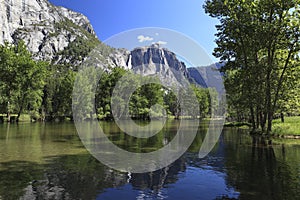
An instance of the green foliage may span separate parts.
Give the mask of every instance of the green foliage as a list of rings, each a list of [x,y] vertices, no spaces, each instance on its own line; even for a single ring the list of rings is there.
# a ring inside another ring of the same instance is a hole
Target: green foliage
[[[180,114],[181,109],[180,108],[180,104],[179,100],[176,96],[176,95],[172,90],[168,89],[166,89],[165,92],[164,98],[164,102],[166,102],[168,114],[171,115],[175,116],[175,118],[178,118]]]
[[[199,107],[200,113],[200,117],[202,118],[207,117],[205,116],[209,113],[210,105],[210,97],[208,89],[201,88],[194,86],[192,86],[192,88],[198,100]]]
[[[278,99],[278,104],[277,108],[276,113],[277,114],[281,113],[289,115],[299,115],[300,113],[300,64],[298,61],[298,65],[291,69],[295,72],[289,72],[285,84],[283,84],[284,93],[282,92],[278,95],[280,95],[279,101]]]
[[[100,42],[95,38],[91,39],[87,39],[83,37],[79,36],[74,40],[75,41],[69,43],[68,47],[67,47],[62,51],[57,54],[62,55],[71,59],[71,62],[75,60],[76,61],[82,61],[95,47]]]
[[[46,84],[44,88],[43,103],[43,110],[45,115],[50,119],[54,119],[57,117],[68,116],[72,116],[72,94],[75,77],[76,73],[72,70],[63,65],[53,65],[49,66],[48,73],[46,80]]]
[[[97,85],[97,81],[102,72],[100,69],[97,69],[93,67],[87,67],[82,69],[81,69],[80,73],[77,74],[73,89],[73,95],[72,93],[73,99],[72,104],[73,110],[77,110],[76,111],[73,115],[76,120],[94,119],[97,117],[93,115],[95,107],[94,106],[95,98],[95,94]]]
[[[142,81],[140,75],[134,75],[121,68],[112,68],[109,72],[103,73],[97,87],[96,94],[96,106],[99,119],[112,119],[112,114],[111,101],[118,107],[114,111],[114,116],[118,118],[121,117],[127,105],[125,101],[127,93],[122,96],[115,96],[112,100],[112,95],[118,81],[126,74],[126,79],[122,79],[122,84],[118,86],[121,91],[130,91],[134,86],[136,89],[129,98],[129,114],[132,119],[141,119],[146,120],[150,119],[150,116],[155,117],[163,116],[162,110],[165,109],[169,115],[174,115],[177,119],[180,115],[191,116],[192,111],[197,109],[193,108],[199,104],[202,118],[208,115],[210,111],[211,102],[215,103],[217,96],[212,97],[212,102],[210,93],[215,95],[214,90],[210,91],[211,89],[198,88],[195,86],[192,87],[193,90],[189,90],[189,92],[194,92],[199,102],[189,102],[190,96],[193,94],[188,94],[187,91],[181,91],[176,94],[174,92],[171,88],[164,88],[155,77],[142,77],[143,81],[150,82],[149,84],[141,85]],[[187,106],[191,111],[186,111],[189,113],[181,113],[180,104],[185,99]],[[198,117],[197,115],[192,117]]]
[[[64,31],[67,30],[72,35],[76,36],[75,40],[69,43],[69,44],[65,49],[58,53],[58,55],[62,55],[66,57],[70,60],[70,63],[73,63],[73,61],[82,61],[96,46],[101,44],[100,42],[95,36],[84,29],[82,27],[75,24],[70,20],[66,18],[65,19],[55,24],[55,33],[50,34],[50,37],[56,36],[62,32],[60,31]],[[80,34],[77,33],[79,32]]]
[[[160,111],[157,111],[159,110],[154,111],[153,106],[158,105],[162,105],[160,106],[165,107],[163,99],[163,88],[160,84],[151,83],[139,87],[133,94],[131,97],[130,104],[130,113],[132,117],[132,118],[139,119],[150,119],[150,113],[155,116],[162,116],[162,113],[155,113]]]
[[[299,127],[300,121],[300,117],[298,116],[294,117],[287,117],[285,118],[285,122],[283,123],[278,119],[274,120],[273,128],[273,132],[274,134],[285,135],[300,135],[300,131]]]
[[[83,28],[84,27],[79,26],[71,21],[70,19],[66,18],[64,18],[64,19],[54,24],[55,30],[56,32],[51,35],[52,36],[56,36],[62,32],[60,31],[66,30],[73,34],[75,34],[79,31],[87,37],[89,37],[89,39],[95,38],[94,35],[93,35]]]
[[[242,117],[250,121],[253,129],[260,128],[267,131],[269,133],[272,128],[273,115],[284,108],[288,109],[284,99],[288,99],[291,97],[290,92],[295,93],[289,85],[299,82],[299,77],[295,79],[299,62],[299,46],[300,42],[299,37],[299,10],[300,0],[285,1],[275,0],[266,1],[262,0],[246,0],[242,1],[234,0],[208,0],[204,6],[205,10],[211,16],[219,19],[221,24],[216,26],[218,31],[216,42],[218,46],[214,52],[215,56],[226,62],[226,65],[222,69],[225,79],[225,85],[228,96],[229,110],[239,118],[240,113],[247,115]]]
[[[167,113],[173,115],[177,118],[181,115],[195,117],[192,112],[199,104],[202,118],[206,116],[211,112],[209,108],[211,104],[211,91],[207,89],[193,87],[193,90],[186,91],[182,89],[176,96],[171,88],[163,88],[156,77],[141,77],[125,70],[119,67],[106,69],[106,71],[93,67],[87,67],[83,69],[78,73],[66,65],[48,65],[47,63],[35,61],[31,58],[31,54],[27,51],[23,42],[19,42],[19,45],[14,45],[6,44],[0,47],[0,77],[1,81],[0,86],[0,106],[1,112],[9,115],[16,114],[18,120],[22,113],[31,115],[32,119],[43,119],[50,120],[68,118],[73,117],[72,107],[77,110],[76,115],[76,119],[87,119],[96,118],[92,114],[95,108],[97,113],[97,118],[109,120],[113,118],[111,104],[112,100],[117,107],[114,117],[120,117],[125,107],[128,106],[128,115],[134,119],[139,119],[148,120],[152,117],[160,117],[164,115],[163,110],[167,110]],[[135,86],[136,89],[129,98],[129,104],[126,105],[125,98],[121,96],[116,96],[112,99],[112,95],[117,83],[125,75],[129,75],[121,84],[122,91],[128,91]],[[181,113],[180,104],[184,99],[189,110],[185,113]],[[189,92],[194,92],[199,102],[192,102],[189,97],[193,94]],[[77,51],[67,53],[75,55],[79,55],[83,52]],[[101,48],[98,50],[109,53],[109,48]],[[73,49],[80,49],[79,46],[74,45]],[[148,84],[142,85],[145,80]]]
[[[112,117],[111,104],[111,98],[113,91],[114,88],[117,83],[117,81],[127,72],[123,69],[118,67],[116,68],[112,68],[110,72],[102,72],[101,77],[96,90],[96,107],[98,112],[98,118],[103,119],[111,119]],[[118,100],[118,105],[123,106],[124,102],[121,98],[119,99]],[[117,99],[114,100],[117,101]]]
[[[0,102],[2,110],[1,109],[1,113],[6,112],[9,118],[10,113],[18,113],[17,121],[24,110],[35,111],[39,109],[42,102],[43,88],[45,84],[46,71],[46,67],[47,63],[35,61],[31,58],[31,54],[26,50],[25,44],[21,41],[16,45],[11,45],[7,43],[0,47],[0,91],[1,95]]]
[[[123,80],[121,87],[122,87],[121,91],[129,91],[133,86],[138,88],[137,89],[130,98],[129,105],[129,113],[132,118],[145,119],[149,119],[150,115],[150,107],[157,104],[164,105],[163,98],[163,90],[161,86],[157,84],[148,84],[140,87],[140,77],[129,73],[131,72],[127,72],[127,79]],[[114,112],[115,117],[120,117],[126,105],[125,101],[125,97],[121,96],[115,96],[112,100],[112,95],[116,85],[120,78],[124,76],[126,72],[124,69],[118,67],[116,68],[112,68],[110,72],[104,72],[101,76],[101,78],[98,84],[96,95],[96,105],[98,113],[98,118],[103,119],[112,119],[112,114],[111,101],[118,107]],[[150,78],[152,77],[144,77],[144,79]]]

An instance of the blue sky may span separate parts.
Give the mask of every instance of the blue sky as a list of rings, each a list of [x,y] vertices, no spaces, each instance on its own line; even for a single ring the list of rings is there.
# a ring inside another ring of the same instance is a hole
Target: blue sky
[[[204,3],[204,0],[190,0],[186,1],[180,0],[153,0],[149,1],[137,0],[50,0],[53,4],[62,6],[84,14],[88,17],[92,24],[98,37],[102,41],[104,41],[116,34],[133,29],[147,27],[157,27],[170,29],[182,33],[196,41],[207,53],[212,60],[206,59],[196,64],[208,65],[217,60],[212,55],[213,49],[216,47],[214,34],[216,33],[215,25],[219,23],[217,20],[210,17],[205,13],[202,7]],[[142,36],[148,37],[147,33]]]

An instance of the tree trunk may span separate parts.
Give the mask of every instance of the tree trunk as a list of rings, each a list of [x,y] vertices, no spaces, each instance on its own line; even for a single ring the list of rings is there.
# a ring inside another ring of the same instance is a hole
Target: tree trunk
[[[281,116],[281,122],[284,123],[284,115],[281,111],[280,118]]]
[[[10,103],[8,100],[7,105],[7,122],[10,122],[11,120],[10,107]],[[8,96],[10,96],[10,92],[9,91]]]
[[[255,131],[256,127],[255,118],[253,106],[250,106],[251,118],[252,127],[252,131]]]
[[[19,122],[20,114],[21,116],[21,111],[19,111],[16,119],[16,122]]]
[[[258,106],[257,105],[256,112],[256,128],[259,129],[260,123],[260,115]]]
[[[263,133],[265,131],[266,119],[266,115],[264,114],[262,113],[264,112],[260,112],[261,127]]]
[[[268,124],[267,129],[267,133],[269,136],[272,130],[272,125],[273,117],[273,113],[271,110],[268,114]]]
[[[23,110],[23,100],[22,103],[17,116],[16,121],[17,122],[19,122],[19,119],[21,114]],[[24,99],[24,98],[23,97],[23,99]]]
[[[267,134],[269,135],[271,130],[272,120],[272,115],[273,113],[271,109],[272,109],[271,98],[272,98],[271,95],[271,88],[270,77],[268,74],[267,82],[266,99],[267,104],[266,105],[266,116],[265,116],[267,119]]]
[[[10,112],[7,112],[7,122],[10,122],[11,121],[11,117]]]

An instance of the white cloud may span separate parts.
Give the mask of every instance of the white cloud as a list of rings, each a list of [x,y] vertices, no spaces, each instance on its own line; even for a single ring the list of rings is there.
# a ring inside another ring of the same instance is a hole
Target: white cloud
[[[165,45],[168,43],[164,41],[156,41],[158,42],[153,42],[152,44]]]
[[[140,43],[147,41],[151,41],[154,39],[148,36],[140,35],[136,38],[138,39]]]
[[[155,33],[156,36],[160,35],[158,34],[160,33]]]

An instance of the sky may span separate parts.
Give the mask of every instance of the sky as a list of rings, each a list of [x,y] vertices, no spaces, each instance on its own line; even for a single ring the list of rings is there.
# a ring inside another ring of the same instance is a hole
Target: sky
[[[178,42],[177,47],[184,42],[179,42],[180,36],[169,41],[166,32],[174,30],[178,35],[183,34],[203,48],[202,54],[206,52],[206,60],[204,57],[195,65],[208,65],[218,60],[212,56],[213,49],[217,46],[214,41],[216,30],[215,25],[219,23],[218,20],[212,18],[205,14],[203,7],[204,0],[153,0],[149,1],[137,0],[54,0],[49,1],[55,5],[62,6],[81,13],[88,17],[99,39],[111,45],[118,43],[121,45],[116,47],[131,48],[128,46],[121,46],[124,44],[115,40],[129,41],[128,34],[121,39],[115,35],[129,30],[136,29],[141,30],[140,35],[136,31],[129,31],[129,33],[134,35],[136,42],[134,45],[145,43],[145,46],[154,42],[158,42],[163,45],[169,48],[170,43]],[[145,27],[159,27],[158,31],[151,29],[141,29]],[[160,40],[162,34],[165,34],[164,40]],[[147,31],[152,32],[152,35],[147,33]],[[188,49],[191,53],[194,49]],[[111,38],[115,36],[113,42]]]

